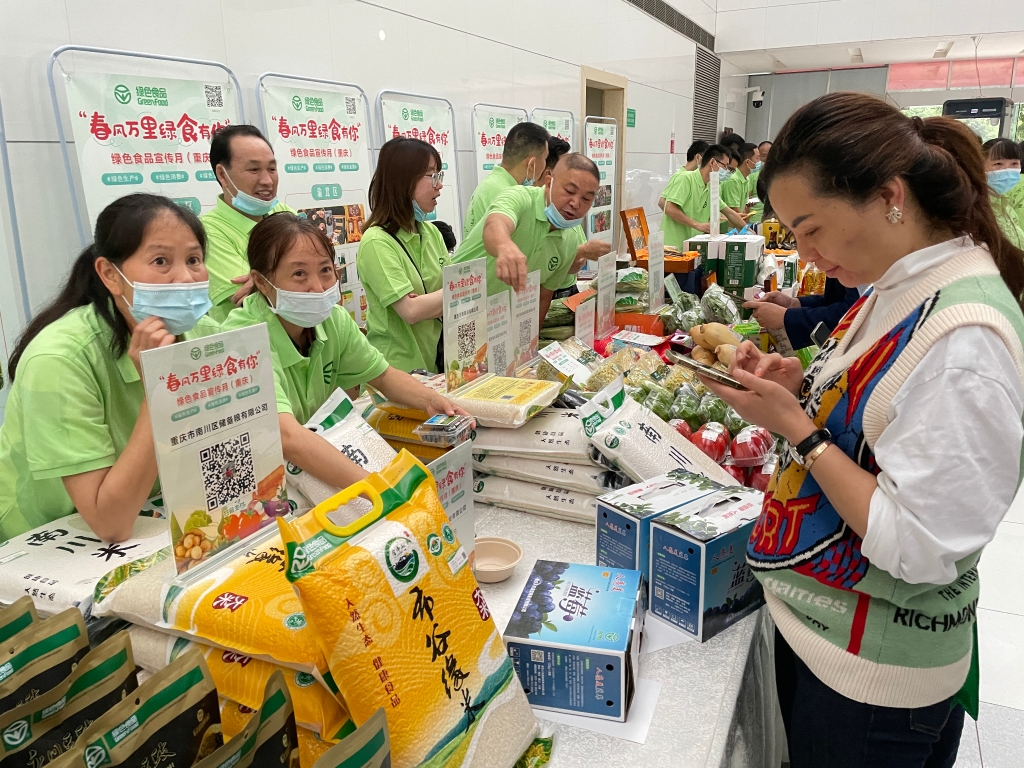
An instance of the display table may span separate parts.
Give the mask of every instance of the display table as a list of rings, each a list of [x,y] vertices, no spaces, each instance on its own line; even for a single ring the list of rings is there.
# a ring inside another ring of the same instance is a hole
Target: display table
[[[561,724],[557,726],[550,768],[597,766],[604,768],[653,768],[657,766],[777,768],[774,677],[771,623],[764,608],[702,644],[690,640],[649,654],[642,653],[638,677],[660,681],[662,687],[645,744],[640,744]],[[535,559],[594,564],[595,558],[595,528],[502,508],[477,505],[476,535],[499,536],[517,541],[526,553],[511,578],[502,583],[481,585],[499,630],[503,631],[525,584]]]

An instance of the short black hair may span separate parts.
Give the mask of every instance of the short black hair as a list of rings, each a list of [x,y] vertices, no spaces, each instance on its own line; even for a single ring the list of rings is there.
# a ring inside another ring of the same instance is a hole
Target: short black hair
[[[983,149],[986,154],[986,159],[991,160],[1020,160],[1021,158],[1017,145],[1009,139],[1005,138],[997,138],[988,141],[983,144]]]
[[[546,162],[546,168],[552,171],[557,163],[559,158],[571,150],[570,144],[566,141],[556,136],[550,136],[548,140],[548,154]]]
[[[719,144],[724,147],[729,147],[738,146],[745,143],[743,137],[736,133],[732,133],[722,137]]]
[[[728,148],[728,152],[730,160],[734,160],[738,167],[742,162],[742,158],[736,146]]]
[[[224,165],[230,167],[231,161],[231,139],[237,136],[252,136],[260,139],[273,149],[268,140],[257,127],[247,124],[236,124],[226,126],[217,130],[212,134],[209,154],[211,166],[215,173],[218,165]]]
[[[686,158],[687,162],[692,162],[697,155],[702,155],[710,145],[708,141],[698,140],[691,144],[686,153]]]
[[[744,143],[738,147],[738,151],[740,159],[740,164],[752,158],[758,148],[753,143]]]
[[[721,145],[719,143],[708,147],[702,156],[701,169],[710,163],[712,159],[721,161],[723,157],[727,158],[729,155],[729,150]]]
[[[508,161],[509,165],[515,165],[530,156],[539,154],[547,144],[550,136],[547,130],[538,124],[527,121],[514,125],[507,135],[503,148],[503,162]]]
[[[569,153],[563,156],[568,169],[579,170],[589,173],[600,183],[601,177],[600,172],[595,162],[581,153]]]

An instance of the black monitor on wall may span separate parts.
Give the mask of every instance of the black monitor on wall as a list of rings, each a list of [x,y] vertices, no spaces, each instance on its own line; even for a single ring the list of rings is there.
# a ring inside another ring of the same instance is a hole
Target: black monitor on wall
[[[942,114],[963,121],[984,141],[995,138],[1009,137],[1012,124],[1013,102],[1009,99],[1001,97],[997,98],[980,98],[949,100],[944,102]]]

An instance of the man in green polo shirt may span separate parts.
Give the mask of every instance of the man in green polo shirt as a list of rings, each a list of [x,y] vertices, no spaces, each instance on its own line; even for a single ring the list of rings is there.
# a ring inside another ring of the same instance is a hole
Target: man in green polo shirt
[[[241,124],[227,126],[213,134],[210,150],[210,162],[222,190],[214,208],[200,217],[207,235],[206,261],[210,283],[209,294],[214,305],[209,314],[221,323],[252,289],[252,280],[246,254],[249,234],[255,224],[267,215],[281,211],[295,211],[277,200],[278,172],[272,148],[259,130],[252,125]]]
[[[544,170],[548,151],[549,134],[543,127],[531,122],[521,122],[511,128],[504,144],[501,164],[493,168],[490,174],[478,185],[471,198],[464,223],[464,237],[468,237],[473,228],[478,224],[491,204],[503,191],[518,185],[533,186]]]
[[[483,257],[487,259],[488,296],[510,288],[518,292],[525,290],[528,273],[539,270],[541,274],[540,319],[545,316],[554,292],[563,286],[579,245],[577,236],[570,231],[579,225],[591,207],[600,182],[600,174],[593,161],[578,153],[568,153],[560,159],[546,187],[514,187],[501,194],[488,209],[482,225],[477,225],[453,256],[454,262],[461,263]]]
[[[761,221],[763,216],[763,204],[758,197],[757,192],[757,183],[761,170],[767,158],[773,142],[767,141],[763,141],[758,146],[758,154],[754,172],[750,174],[747,180],[748,184],[748,201],[758,198],[757,202],[750,204],[751,215],[748,219],[748,223],[757,223]]]
[[[740,160],[737,167],[732,173],[721,185],[720,193],[722,202],[730,208],[738,215],[742,217],[746,212],[749,186],[748,178],[753,173],[757,160],[757,147],[751,143],[744,143],[735,148]]]
[[[661,229],[665,234],[665,244],[681,250],[688,239],[702,233],[710,232],[710,194],[709,181],[711,173],[717,173],[728,168],[729,152],[719,145],[712,145],[705,151],[699,171],[680,175],[678,184],[669,186],[663,193],[666,200],[665,212],[661,224]],[[721,211],[733,226],[741,229],[745,221],[720,200]]]

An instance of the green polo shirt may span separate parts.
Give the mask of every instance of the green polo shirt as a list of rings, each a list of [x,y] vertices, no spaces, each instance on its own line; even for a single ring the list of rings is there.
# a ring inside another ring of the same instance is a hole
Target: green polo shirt
[[[245,298],[242,305],[232,311],[222,325],[224,331],[266,322],[268,329],[276,389],[278,412],[291,414],[303,425],[337,388],[347,389],[365,384],[383,374],[388,369],[388,362],[379,351],[370,345],[349,313],[339,306],[335,306],[327,320],[313,328],[315,336],[307,357],[301,354],[262,295],[258,291]]]
[[[206,261],[210,282],[209,295],[214,305],[209,314],[220,323],[234,307],[230,297],[241,287],[230,282],[234,278],[249,274],[250,268],[247,257],[248,236],[257,222],[234,209],[220,195],[214,208],[200,217],[207,236]],[[270,213],[285,211],[295,213],[293,209],[283,203],[278,203]]]
[[[740,213],[744,212],[748,196],[748,177],[745,177],[738,169],[732,173],[728,179],[721,184],[720,193],[722,203],[727,206]]]
[[[709,221],[710,186],[703,179],[698,170],[675,176],[663,193],[667,203],[673,202],[688,216],[699,223]],[[692,227],[678,223],[666,213],[662,218],[661,231],[665,233],[665,245],[681,249],[686,241],[701,233]],[[726,207],[725,202],[720,200],[721,207]]]
[[[1024,180],[1023,180],[1005,194],[1004,197],[1015,210],[1018,218],[1022,222],[1024,222]]]
[[[410,293],[423,295],[440,290],[442,286],[442,266],[447,263],[448,255],[440,231],[430,223],[418,223],[416,232],[400,230],[395,234],[406,250],[382,228],[373,225],[362,235],[357,256],[358,273],[367,297],[367,341],[381,352],[390,365],[406,372],[421,368],[435,373],[436,351],[442,328],[441,319],[429,319],[410,325],[401,318],[392,305]]]
[[[502,166],[498,165],[479,184],[471,197],[464,224],[464,233],[467,237],[477,223],[482,220],[488,208],[500,194],[509,188],[518,186],[517,182]]]
[[[662,197],[667,199],[666,195],[680,184],[683,176],[687,174],[697,173],[697,169],[692,171],[688,170],[684,167],[680,168],[673,174],[661,195]]]
[[[124,450],[134,429],[145,392],[138,373],[127,353],[115,358],[110,349],[112,330],[90,305],[74,309],[43,329],[29,344],[17,368],[17,375],[6,404],[5,418],[0,428],[0,540],[5,540],[74,512],[74,506],[63,485],[63,477],[111,467]],[[220,331],[210,318],[204,318],[198,327],[184,336],[190,339]]]
[[[1013,245],[1020,249],[1024,249],[1024,230],[1021,226],[1021,221],[1009,195],[1000,195],[993,193],[990,196],[991,204],[1000,228]]]
[[[544,212],[545,205],[545,188],[516,186],[500,194],[488,209],[487,215],[500,214],[511,220],[515,227],[511,239],[527,258],[527,272],[541,270],[541,286],[553,291],[558,290],[566,281],[566,276],[576,253],[576,235],[571,234],[572,230],[553,230]],[[496,259],[488,254],[483,243],[483,225],[477,225],[454,253],[453,263],[461,263],[480,258],[487,258],[488,296],[511,288],[497,278],[495,271]]]
[[[586,242],[586,236],[581,225],[566,231],[569,233],[564,237],[563,247],[567,250],[570,260],[570,265],[575,259],[578,248]],[[578,279],[578,274],[567,272],[560,289],[568,288],[576,284]]]
[[[759,169],[751,173],[747,180],[747,199],[757,198],[757,183],[761,170]],[[747,221],[751,223],[756,223],[762,221],[764,204],[758,198],[758,202],[751,204],[751,209],[754,213]]]

